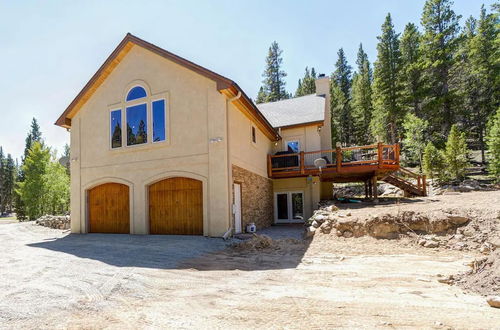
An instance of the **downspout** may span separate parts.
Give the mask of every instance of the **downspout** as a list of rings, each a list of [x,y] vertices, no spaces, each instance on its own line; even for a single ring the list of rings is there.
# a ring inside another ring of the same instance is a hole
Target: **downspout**
[[[232,226],[234,213],[233,215],[234,210],[233,195],[232,170],[230,140],[229,108],[229,104],[237,100],[241,97],[242,93],[238,90],[237,95],[233,97],[226,100],[226,134],[227,152],[227,156],[228,178],[232,179],[228,181],[229,186],[229,190],[230,212],[230,223],[227,232],[223,235],[223,239],[226,240],[232,235],[233,225]]]

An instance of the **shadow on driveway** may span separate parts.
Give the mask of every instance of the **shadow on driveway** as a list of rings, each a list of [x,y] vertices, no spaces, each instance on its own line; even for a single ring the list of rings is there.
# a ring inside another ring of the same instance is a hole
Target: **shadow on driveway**
[[[71,234],[64,237],[52,240],[28,244],[29,247],[41,248],[73,255],[77,257],[95,260],[118,267],[135,267],[165,269],[193,268],[200,270],[228,270],[232,269],[251,270],[274,269],[295,267],[299,263],[306,249],[290,251],[277,251],[284,256],[282,260],[287,262],[265,262],[266,251],[235,252],[227,246],[232,242],[224,241],[220,238],[210,238],[199,236],[160,235],[132,235],[110,234]],[[287,236],[287,232],[294,233],[294,230],[290,231],[279,227],[273,231],[273,227],[266,229],[265,233],[275,238],[282,238]]]

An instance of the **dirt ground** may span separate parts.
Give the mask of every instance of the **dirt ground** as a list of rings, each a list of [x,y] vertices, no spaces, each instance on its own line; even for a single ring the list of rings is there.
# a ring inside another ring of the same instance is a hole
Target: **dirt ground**
[[[289,240],[274,247],[256,251],[252,250],[228,248],[223,240],[198,237],[103,235],[70,235],[66,232],[37,226],[30,223],[0,224],[0,328],[86,328],[134,329],[149,328],[329,328],[500,328],[500,310],[489,307],[482,296],[465,292],[459,287],[439,283],[437,279],[468,270],[467,264],[479,255],[473,252],[419,247],[408,240],[378,240],[372,237],[348,238],[319,235],[310,241]],[[427,208],[436,206],[463,207],[468,203],[472,206],[489,210],[500,205],[491,201],[499,194],[488,195],[474,192],[450,196],[441,196],[403,205],[379,205],[370,209],[357,209],[350,212],[372,212],[391,207]],[[282,228],[273,227],[265,233],[283,238]],[[286,231],[301,231],[300,226]]]

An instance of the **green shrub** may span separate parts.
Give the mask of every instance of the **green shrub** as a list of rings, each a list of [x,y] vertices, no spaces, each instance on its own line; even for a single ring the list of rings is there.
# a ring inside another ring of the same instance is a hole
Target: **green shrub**
[[[465,133],[459,131],[456,125],[453,125],[448,136],[444,153],[446,167],[446,171],[450,180],[461,180],[465,178],[466,169],[469,165],[468,158],[468,151],[466,141]]]
[[[432,143],[433,142],[428,142],[424,150],[422,163],[424,172],[429,178],[433,179],[437,178],[441,182],[446,180],[445,165],[445,159],[442,152],[437,149]]]

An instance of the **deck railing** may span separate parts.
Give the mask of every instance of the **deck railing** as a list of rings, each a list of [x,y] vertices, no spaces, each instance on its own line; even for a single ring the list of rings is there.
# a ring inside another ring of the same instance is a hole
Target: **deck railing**
[[[366,168],[366,170],[387,169],[397,169],[399,166],[399,144],[387,145],[380,143],[372,145],[349,147],[344,148],[338,147],[334,149],[301,152],[276,155],[268,155],[268,173],[269,177],[280,176],[303,176],[313,174],[317,174],[320,170],[314,165],[315,160],[321,158],[325,160],[326,164],[321,172],[329,172],[346,173],[354,170],[359,171]]]

